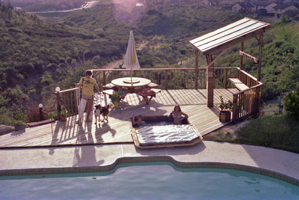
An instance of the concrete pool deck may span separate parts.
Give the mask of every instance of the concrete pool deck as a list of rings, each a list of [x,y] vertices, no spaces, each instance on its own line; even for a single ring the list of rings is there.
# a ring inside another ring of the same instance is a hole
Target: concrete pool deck
[[[21,148],[1,149],[0,154],[1,161],[0,168],[0,175],[9,175],[39,173],[79,172],[101,170],[111,170],[116,164],[122,162],[139,161],[172,161],[176,164],[183,166],[223,167],[241,169],[270,175],[293,183],[299,186],[299,154],[289,152],[270,148],[255,146],[213,142],[209,141],[205,141],[190,147],[163,148],[143,150],[135,148],[134,144],[85,145],[65,147],[26,148]]]

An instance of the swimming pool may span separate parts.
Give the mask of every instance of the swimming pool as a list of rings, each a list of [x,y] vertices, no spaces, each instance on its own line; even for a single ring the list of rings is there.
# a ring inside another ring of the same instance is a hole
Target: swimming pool
[[[12,176],[0,177],[0,199],[99,199],[239,199],[299,199],[299,187],[284,181],[263,175],[237,170],[213,168],[180,168],[169,162],[147,162],[145,163],[133,163],[119,164],[114,170],[105,172],[66,174]]]

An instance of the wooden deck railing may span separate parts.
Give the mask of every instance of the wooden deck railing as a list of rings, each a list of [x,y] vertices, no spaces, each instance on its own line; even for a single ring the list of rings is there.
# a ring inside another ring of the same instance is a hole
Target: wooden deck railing
[[[250,117],[251,116],[257,117],[258,114],[260,110],[261,90],[263,83],[259,82],[256,78],[244,71],[239,68],[238,69],[238,76],[239,80],[240,80],[249,87],[248,89],[240,91],[240,92],[233,94],[233,123],[237,123],[236,122]]]
[[[215,89],[223,88],[227,89],[233,87],[228,81],[229,78],[238,78],[249,87],[249,89],[233,94],[233,123],[259,113],[259,108],[261,93],[261,89],[262,83],[252,76],[236,67],[219,67],[214,69]],[[160,89],[206,89],[206,68],[199,68],[197,72],[194,68],[150,68],[148,69],[138,69],[132,71],[133,76],[140,77],[149,78],[151,81],[160,85]],[[60,112],[62,107],[68,110],[68,116],[72,116],[78,114],[78,103],[77,98],[79,94],[79,87],[69,89],[56,92],[57,100],[58,120],[60,117]],[[116,78],[130,76],[132,72],[128,69],[93,69],[94,77],[101,87]]]
[[[198,71],[194,68],[144,68],[140,69],[133,70],[132,75],[136,77],[141,77],[150,79],[151,81],[160,85],[160,89],[166,89],[164,90],[173,89],[206,89],[206,68],[198,68]],[[99,84],[100,82],[102,86],[110,82],[114,79],[129,76],[131,75],[131,71],[128,69],[93,69],[94,76]],[[237,67],[219,67],[215,69],[215,88],[227,88],[227,83],[228,78],[237,77]]]
[[[73,116],[78,114],[78,106],[76,106],[80,103],[78,101],[80,94],[79,87],[75,87],[70,89],[64,90],[57,92],[55,92],[56,96],[57,107],[58,119],[60,119],[60,113],[62,109],[64,109],[68,111],[67,117]]]

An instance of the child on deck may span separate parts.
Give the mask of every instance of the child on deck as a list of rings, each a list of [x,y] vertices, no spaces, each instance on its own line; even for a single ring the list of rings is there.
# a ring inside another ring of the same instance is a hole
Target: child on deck
[[[145,123],[145,121],[143,121],[143,119],[142,115],[138,115],[137,118],[137,122],[135,119],[135,115],[133,112],[132,117],[132,126],[135,127],[133,128],[138,127]]]

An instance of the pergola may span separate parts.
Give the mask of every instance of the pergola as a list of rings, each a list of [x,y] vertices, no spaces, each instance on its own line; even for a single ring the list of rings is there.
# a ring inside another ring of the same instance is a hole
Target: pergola
[[[207,64],[207,107],[213,107],[214,99],[213,100],[214,80],[214,64],[217,59],[222,55],[231,47],[237,44],[241,43],[240,52],[240,70],[243,66],[243,56],[253,61],[258,64],[257,73],[257,80],[260,81],[261,68],[262,58],[263,36],[264,32],[271,27],[270,24],[245,17],[245,18],[230,24],[226,26],[204,35],[194,39],[189,42],[196,47],[195,53],[196,57],[196,73],[198,73],[198,51],[202,52],[206,56]],[[259,57],[257,58],[243,52],[244,42],[245,41],[250,39],[255,37],[259,44]],[[221,51],[221,52],[214,60],[212,55]],[[197,88],[197,79],[195,88]]]

